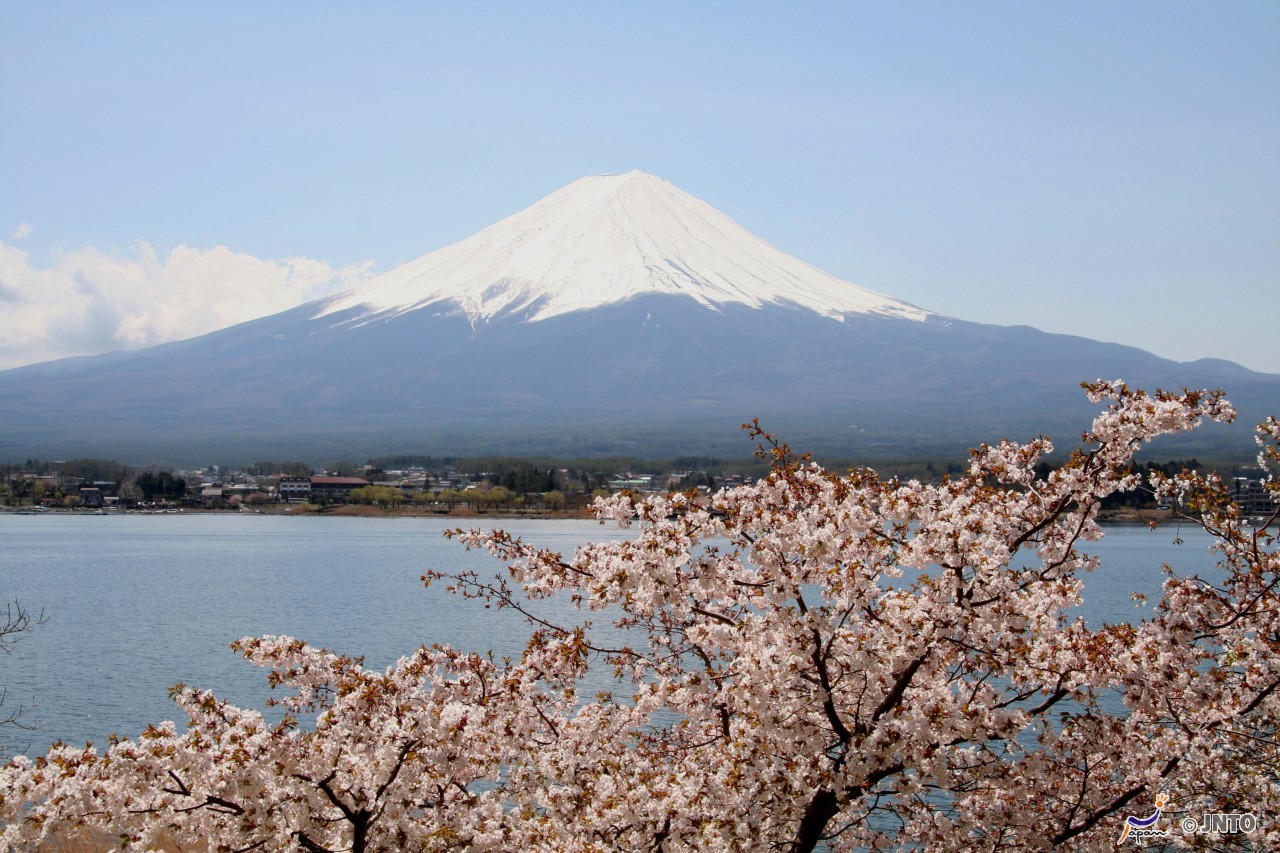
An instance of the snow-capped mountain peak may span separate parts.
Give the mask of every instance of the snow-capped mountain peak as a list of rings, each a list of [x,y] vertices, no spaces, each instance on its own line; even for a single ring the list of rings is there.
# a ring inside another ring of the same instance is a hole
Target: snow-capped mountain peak
[[[448,302],[447,312],[463,312],[474,322],[505,314],[522,314],[525,321],[534,321],[648,294],[685,295],[712,309],[732,302],[758,307],[768,304],[793,305],[841,320],[847,314],[879,314],[922,321],[931,315],[914,306],[837,279],[769,245],[714,208],[656,176],[634,171],[579,179],[513,215],[466,238],[370,280],[359,287],[329,299],[317,316],[360,308],[360,315],[391,316]]]

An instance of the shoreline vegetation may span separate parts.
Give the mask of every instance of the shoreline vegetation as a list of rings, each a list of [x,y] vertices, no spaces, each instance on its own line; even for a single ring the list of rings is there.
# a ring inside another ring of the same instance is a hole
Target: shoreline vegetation
[[[497,521],[507,519],[556,520],[591,519],[595,518],[589,506],[550,509],[541,507],[481,508],[459,506],[437,509],[406,505],[392,508],[353,504],[267,504],[240,508],[215,508],[185,507],[181,509],[156,509],[98,510],[83,508],[56,508],[40,514],[61,515],[159,515],[180,513],[186,515],[264,515],[310,517],[377,518],[477,518]],[[1121,507],[1099,512],[1099,522],[1118,524],[1149,524],[1180,520],[1174,510]],[[0,507],[0,514],[31,514],[30,507]]]
[[[623,492],[641,496],[684,493],[698,505],[710,501],[718,491],[757,481],[764,473],[765,459],[733,460],[689,456],[670,459],[555,460],[550,458],[397,456],[371,459],[365,464],[335,463],[318,475],[307,462],[260,461],[243,467],[191,470],[133,469],[110,460],[86,459],[51,462],[31,459],[0,465],[0,511],[27,514],[67,512],[86,514],[228,512],[356,517],[412,517],[483,518],[499,525],[503,519],[587,519],[594,499]],[[1194,459],[1132,462],[1131,473],[1139,477],[1175,476],[1184,471],[1219,471],[1250,517],[1265,515],[1270,506],[1256,469],[1235,465],[1225,468]],[[1155,523],[1180,515],[1165,501],[1157,500],[1149,490],[1137,489],[1110,494],[1099,505],[1099,520],[1110,523]],[[918,460],[891,465],[875,474],[898,482],[936,484],[962,478],[964,467],[958,461]],[[1044,482],[1058,466],[1041,459],[1033,474]]]

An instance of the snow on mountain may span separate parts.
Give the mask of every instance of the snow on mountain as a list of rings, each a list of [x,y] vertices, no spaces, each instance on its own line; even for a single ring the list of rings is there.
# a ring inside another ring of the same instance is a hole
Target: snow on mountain
[[[445,302],[453,304],[444,313],[464,313],[472,323],[503,315],[517,315],[526,321],[537,321],[646,294],[685,295],[712,309],[737,302],[757,309],[768,304],[797,306],[839,320],[850,314],[881,315],[920,321],[935,316],[914,306],[843,281],[770,246],[719,211],[660,178],[637,171],[579,179],[521,211],[461,241],[431,253],[326,301],[316,317],[357,309],[355,319],[376,315],[382,319]]]

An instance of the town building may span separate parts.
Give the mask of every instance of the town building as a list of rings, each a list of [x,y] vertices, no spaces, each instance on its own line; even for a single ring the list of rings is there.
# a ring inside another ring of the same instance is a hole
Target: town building
[[[309,478],[310,484],[310,501],[315,502],[344,502],[348,500],[352,491],[369,486],[370,482],[362,478],[348,477],[322,476],[314,476]]]
[[[1267,489],[1263,481],[1243,477],[1239,477],[1232,480],[1232,498],[1239,506],[1243,514],[1247,516],[1269,516],[1278,509],[1274,493]]]
[[[309,501],[311,496],[311,477],[282,477],[277,484],[277,493],[279,500],[290,503],[304,503]]]

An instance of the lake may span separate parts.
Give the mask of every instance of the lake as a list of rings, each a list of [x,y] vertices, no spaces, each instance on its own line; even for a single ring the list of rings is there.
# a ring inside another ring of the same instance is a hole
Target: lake
[[[177,681],[209,689],[236,703],[261,709],[267,695],[265,672],[227,650],[228,643],[245,635],[288,634],[340,653],[365,656],[367,666],[382,668],[423,644],[448,643],[458,648],[506,654],[518,651],[529,631],[518,615],[452,596],[440,585],[425,590],[419,576],[427,568],[498,570],[499,562],[443,538],[443,531],[459,524],[486,526],[485,519],[300,517],[246,514],[83,515],[57,513],[35,516],[0,514],[0,597],[43,613],[48,621],[24,637],[10,655],[0,657],[0,685],[8,689],[3,711],[36,699],[39,703],[27,719],[40,727],[35,731],[0,726],[0,754],[43,753],[54,739],[105,746],[108,733],[135,736],[147,723],[179,717],[166,692]],[[1127,621],[1142,616],[1129,597],[1135,591],[1158,595],[1164,562],[1184,573],[1213,566],[1207,534],[1184,525],[1150,530],[1143,526],[1113,526],[1090,550],[1101,555],[1103,567],[1086,578],[1086,604],[1081,611],[1091,623]],[[629,535],[615,527],[588,520],[502,520],[500,525],[536,544],[567,552],[584,541]]]

